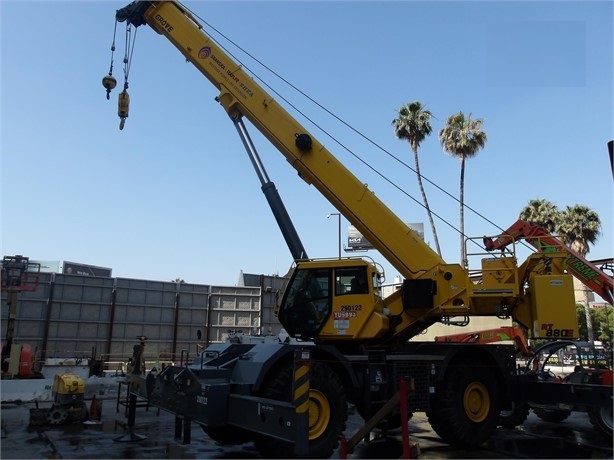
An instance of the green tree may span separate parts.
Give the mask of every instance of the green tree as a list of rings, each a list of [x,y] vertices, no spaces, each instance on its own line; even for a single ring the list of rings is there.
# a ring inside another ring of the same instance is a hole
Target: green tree
[[[396,137],[400,140],[408,141],[414,156],[415,170],[417,177],[419,186],[432,231],[437,253],[441,256],[441,252],[435,225],[422,180],[422,176],[420,170],[418,150],[421,143],[432,131],[430,121],[432,114],[420,101],[415,101],[404,105],[398,109],[398,116],[392,122]]]
[[[174,283],[179,284],[183,284],[186,282],[183,279],[178,277],[173,280],[170,280]]]
[[[587,340],[588,335],[587,330],[587,318],[585,309],[583,303],[576,303],[576,313],[578,324],[579,336],[580,340]]]
[[[460,171],[460,192],[459,196],[460,208],[460,239],[461,263],[467,266],[466,254],[466,250],[464,242],[464,187],[465,165],[467,159],[475,156],[480,149],[484,148],[487,139],[487,135],[482,129],[484,123],[483,119],[472,119],[471,114],[466,117],[462,111],[458,113],[450,116],[447,120],[444,127],[439,131],[439,139],[444,151],[459,159],[461,164]]]
[[[614,310],[609,304],[605,304],[602,306],[591,308],[593,325],[595,332],[596,339],[603,343],[607,342],[611,344],[613,339],[614,317]]]
[[[591,324],[592,323],[595,334],[595,339],[604,342],[612,343],[614,336],[614,310],[609,304],[605,304],[602,306],[590,309]],[[578,322],[580,339],[584,340],[588,340],[588,332],[585,309],[583,303],[576,303],[576,311]]]

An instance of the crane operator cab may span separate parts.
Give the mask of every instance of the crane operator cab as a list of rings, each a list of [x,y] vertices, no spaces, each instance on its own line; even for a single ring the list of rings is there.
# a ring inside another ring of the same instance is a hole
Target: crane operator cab
[[[388,321],[381,296],[381,281],[383,277],[374,264],[362,259],[329,259],[323,260],[298,261],[291,275],[278,308],[278,319],[291,336],[303,340],[326,341],[345,339],[371,339],[379,337],[388,331]]]

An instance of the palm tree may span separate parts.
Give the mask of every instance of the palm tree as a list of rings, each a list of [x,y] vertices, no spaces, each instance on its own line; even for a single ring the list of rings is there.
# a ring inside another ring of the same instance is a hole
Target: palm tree
[[[405,140],[409,142],[412,151],[414,155],[415,170],[417,177],[419,186],[432,231],[437,253],[441,256],[441,251],[434,222],[422,181],[422,176],[420,172],[418,149],[421,143],[433,131],[429,121],[432,117],[432,113],[418,101],[414,101],[405,105],[398,109],[398,117],[392,121],[396,137],[400,140]]]
[[[470,114],[466,118],[462,111],[453,115],[448,118],[444,127],[439,132],[439,139],[444,151],[449,153],[453,156],[459,158],[461,163],[460,180],[460,194],[459,198],[460,206],[460,233],[461,263],[467,266],[466,251],[464,243],[464,186],[465,160],[476,155],[478,151],[484,147],[487,140],[487,134],[481,130],[484,123],[483,119],[472,119]]]
[[[567,206],[565,210],[560,213],[560,223],[558,227],[558,231],[564,240],[565,244],[570,247],[584,257],[589,253],[589,244],[594,244],[600,236],[601,230],[601,223],[598,214],[594,211],[583,205],[577,204],[573,206]],[[585,311],[587,327],[587,338],[590,343],[594,343],[594,330],[590,313],[589,298],[589,292],[585,288],[583,302]]]
[[[558,227],[558,231],[565,240],[565,243],[577,252],[584,256],[590,252],[589,244],[594,244],[599,238],[601,231],[601,222],[597,213],[586,206],[577,204],[573,206],[567,206],[565,210],[561,212],[560,219],[561,221]]]
[[[183,284],[186,282],[183,279],[178,277],[173,280],[170,280],[173,282],[177,284]]]
[[[524,207],[520,213],[519,218],[530,223],[538,224],[554,234],[558,233],[558,229],[560,218],[560,212],[555,204],[545,199],[538,199],[530,200],[528,205]]]

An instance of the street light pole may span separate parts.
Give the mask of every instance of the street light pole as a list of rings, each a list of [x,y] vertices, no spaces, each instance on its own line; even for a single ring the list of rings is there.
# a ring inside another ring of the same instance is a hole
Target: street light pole
[[[327,214],[327,218],[329,218],[332,216],[337,216],[338,220],[338,258],[341,259],[341,248],[342,244],[341,239],[341,214],[337,212],[338,213],[331,213]]]

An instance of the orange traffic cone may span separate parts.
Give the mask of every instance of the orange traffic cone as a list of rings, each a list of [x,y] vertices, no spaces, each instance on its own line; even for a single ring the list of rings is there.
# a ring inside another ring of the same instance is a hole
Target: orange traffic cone
[[[90,420],[98,420],[100,419],[99,406],[95,395],[94,395],[91,402],[90,408],[90,412],[89,414]]]

